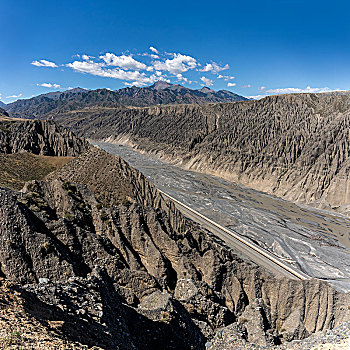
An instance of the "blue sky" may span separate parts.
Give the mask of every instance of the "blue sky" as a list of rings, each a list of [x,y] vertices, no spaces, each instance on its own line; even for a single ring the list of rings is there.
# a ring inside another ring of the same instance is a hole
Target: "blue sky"
[[[253,96],[289,92],[344,90],[350,89],[350,22],[348,18],[350,7],[346,1],[301,1],[297,0],[233,1],[88,1],[34,1],[6,1],[1,1],[0,39],[0,100],[6,103],[39,94],[78,86],[90,89],[103,88],[117,89],[133,84],[144,87],[159,79],[181,84],[194,89],[207,85],[216,90],[225,89],[247,96]]]

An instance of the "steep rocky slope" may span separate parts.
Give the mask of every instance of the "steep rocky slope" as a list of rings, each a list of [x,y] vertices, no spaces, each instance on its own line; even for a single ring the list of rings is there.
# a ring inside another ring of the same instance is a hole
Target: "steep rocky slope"
[[[103,139],[127,141],[142,150],[159,154],[188,168],[215,174],[273,194],[304,203],[311,203],[324,208],[338,208],[346,212],[350,202],[349,179],[349,159],[350,93],[344,92],[328,94],[299,94],[267,97],[258,101],[249,101],[226,104],[212,104],[203,106],[187,105],[144,108],[104,112],[99,114],[79,113],[62,115],[60,121],[82,134],[98,139]]]
[[[9,115],[1,106],[0,104],[0,117],[9,117]]]
[[[89,147],[88,143],[84,140],[76,137],[74,133],[52,122],[46,121],[14,121],[0,121],[0,154],[7,154],[23,152],[28,152],[39,155],[52,156],[75,156],[81,153]]]
[[[198,90],[194,90],[186,88],[180,85],[174,85],[159,81],[151,86],[140,88],[135,86],[114,91],[106,89],[88,90],[78,88],[69,90],[62,92],[55,92],[37,96],[30,99],[18,100],[5,106],[6,109],[12,117],[35,118],[40,119],[54,119],[61,114],[82,109],[89,110],[93,109],[98,111],[105,109],[124,109],[124,106],[148,106],[160,104],[178,104],[182,103],[203,104],[214,102],[229,102],[246,100],[246,98],[225,90],[217,91],[206,88]]]
[[[145,177],[122,160],[99,149],[92,148],[42,181],[29,182],[21,193],[4,188],[0,189],[0,275],[13,282],[27,317],[42,324],[56,325],[48,329],[58,338],[90,347],[133,349],[204,349],[204,345],[217,329],[238,321],[243,336],[248,342],[268,346],[287,340],[304,337],[316,331],[333,327],[349,319],[349,296],[336,291],[324,282],[313,280],[302,282],[273,277],[254,264],[240,260],[234,253],[180,214],[173,205],[165,201]]]

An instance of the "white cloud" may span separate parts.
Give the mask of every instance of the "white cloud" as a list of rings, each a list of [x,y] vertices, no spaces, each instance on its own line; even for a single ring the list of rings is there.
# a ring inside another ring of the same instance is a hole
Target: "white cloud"
[[[76,61],[74,61],[74,62],[66,64],[66,66],[71,68],[77,72],[86,73],[99,76],[105,76],[102,67],[105,66],[103,63],[88,62]]]
[[[197,66],[197,62],[195,58],[192,57],[187,55],[177,54],[175,53],[173,58],[171,59],[166,59],[164,62],[158,61],[153,62],[153,65],[156,70],[161,70],[170,72],[172,74],[176,75],[180,73],[183,73],[191,69],[193,69]]]
[[[233,76],[224,76],[220,74],[216,77],[219,79],[224,79],[226,81],[235,79],[235,77]]]
[[[107,69],[104,63],[91,62],[83,61],[75,61],[66,65],[76,71],[81,73],[85,73],[97,76],[118,79],[125,80],[129,81],[134,80],[133,85],[142,85],[151,84],[158,80],[166,80],[161,77],[154,74],[148,77],[145,73],[141,73],[138,71],[127,71],[120,69]]]
[[[265,95],[257,95],[253,96],[249,96],[247,97],[254,100],[258,100],[263,98],[267,96]]]
[[[150,46],[148,52],[131,54],[125,53],[119,55],[109,52],[103,54],[97,57],[90,56],[85,54],[75,55],[71,62],[64,65],[78,72],[103,77],[123,80],[125,85],[133,84],[139,86],[153,83],[158,80],[163,80],[171,82],[175,82],[198,83],[197,81],[202,74],[198,72],[206,72],[213,73],[218,78],[229,82],[236,77],[228,75],[222,75],[217,73],[230,68],[228,64],[221,66],[213,61],[204,65],[200,64],[197,59],[189,55],[178,53],[159,52],[155,47]],[[206,77],[202,77],[199,83],[204,83],[208,86],[213,85],[214,81]]]
[[[236,83],[228,83],[227,86],[230,87],[236,86]]]
[[[17,94],[19,95],[11,95],[6,97],[6,99],[13,98],[18,98],[22,96],[22,94]]]
[[[41,59],[43,60],[36,60],[30,63],[33,65],[39,67],[49,67],[53,68],[58,67],[55,63],[50,61],[45,60]]]
[[[40,86],[48,88],[53,88],[57,89],[58,87],[58,89],[62,87],[58,84],[44,83],[39,84],[39,83],[35,85]]]
[[[294,88],[288,87],[290,88],[285,88],[267,89],[267,88],[263,86],[258,89],[264,93],[264,95],[248,96],[249,98],[254,99],[260,99],[267,96],[277,94],[282,94],[303,93],[320,93],[324,92],[341,91],[340,89],[331,89],[327,87],[319,88],[313,88],[309,86],[305,88]]]
[[[149,84],[151,84],[157,81],[165,81],[169,83],[170,83],[170,79],[167,79],[163,77],[158,77],[154,75],[152,75],[147,79],[142,79],[135,81],[131,83],[125,82],[123,82],[124,85],[129,86],[143,86]]]
[[[128,82],[124,82],[122,83],[126,86],[132,86],[133,84]]]
[[[242,88],[249,88],[253,87],[249,84],[247,85],[243,85]]]
[[[132,56],[128,56],[124,55],[118,56],[112,53],[107,53],[104,55],[99,57],[105,61],[107,65],[112,66],[114,66],[129,70],[146,70],[147,66],[143,63],[135,60]]]
[[[94,57],[90,56],[84,54],[81,56],[83,60],[89,60]]]
[[[217,73],[221,71],[226,70],[230,68],[228,64],[227,63],[224,67],[220,67],[217,63],[213,62],[211,63],[207,63],[204,68],[199,71],[204,72],[210,72]]]
[[[157,49],[151,46],[150,45],[149,49],[156,54],[158,54],[159,53]]]
[[[280,94],[299,93],[318,93],[323,92],[338,91],[340,90],[333,90],[327,87],[321,88],[312,88],[309,86],[307,86],[307,87],[303,89],[299,88],[283,88],[271,89],[265,90],[265,93],[270,94]]]
[[[205,86],[209,86],[213,85],[213,80],[210,79],[206,77],[202,76],[200,79],[203,83],[204,81],[204,84]]]
[[[143,54],[138,54],[138,55],[150,57],[154,59],[158,59],[160,58],[159,55],[146,53],[141,53]]]
[[[188,82],[188,79],[181,74],[180,73],[176,75],[177,79],[180,81]]]

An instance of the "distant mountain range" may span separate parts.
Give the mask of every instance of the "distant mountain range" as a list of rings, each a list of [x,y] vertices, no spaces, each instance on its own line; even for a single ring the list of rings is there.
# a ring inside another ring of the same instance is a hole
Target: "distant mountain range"
[[[79,88],[72,89],[62,92],[55,92],[44,94],[28,99],[18,100],[12,103],[6,105],[5,109],[13,117],[20,117],[34,119],[51,119],[62,113],[96,106],[101,107],[122,108],[122,106],[116,101],[115,92],[105,89],[101,89],[92,91]]]
[[[6,104],[4,102],[0,101],[0,108],[5,108]]]
[[[163,81],[159,81],[149,87],[139,88],[134,86],[115,91],[118,96],[118,102],[124,105],[129,106],[145,107],[153,105],[176,104],[196,104],[200,105],[209,103],[232,102],[247,100],[247,98],[225,90],[215,91],[207,87],[197,90],[190,89],[177,84],[175,85]]]
[[[94,108],[116,108],[123,109],[128,106],[141,107],[145,107],[155,105],[178,104],[195,104],[200,105],[210,103],[214,103],[233,102],[247,100],[247,98],[225,90],[215,91],[207,87],[197,90],[190,89],[179,85],[170,84],[163,81],[159,81],[148,87],[139,88],[134,86],[113,91],[107,89],[89,90],[78,88],[73,89],[62,92],[52,92],[34,97],[29,99],[19,100],[4,106],[4,107],[12,117],[19,117],[45,119],[54,119],[57,115],[75,110]]]

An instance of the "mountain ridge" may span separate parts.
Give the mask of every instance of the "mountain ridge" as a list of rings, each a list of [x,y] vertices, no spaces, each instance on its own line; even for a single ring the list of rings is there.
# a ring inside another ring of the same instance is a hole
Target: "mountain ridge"
[[[150,86],[141,88],[135,86],[124,88],[114,91],[107,89],[88,90],[80,88],[76,88],[61,92],[52,92],[27,99],[18,100],[5,106],[6,111],[13,117],[18,117],[34,119],[53,119],[61,113],[76,110],[90,108],[118,108],[122,109],[126,107],[143,107],[160,104],[179,104],[183,103],[192,104],[201,104],[221,102],[232,102],[246,100],[246,98],[225,90],[221,90],[216,92],[208,88],[196,90],[194,90],[178,85],[171,84],[163,81],[159,81]]]

